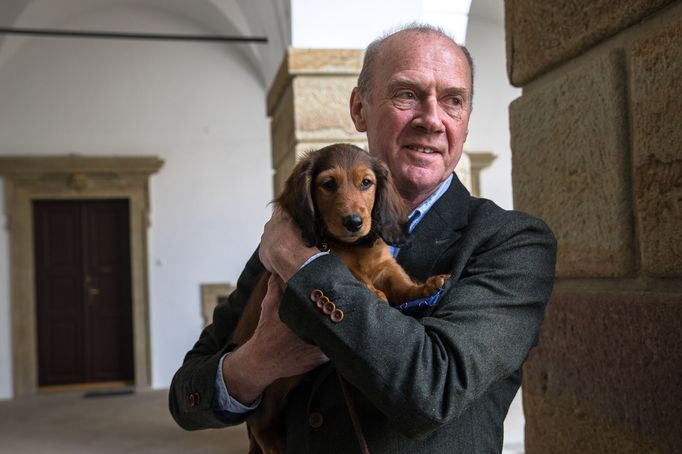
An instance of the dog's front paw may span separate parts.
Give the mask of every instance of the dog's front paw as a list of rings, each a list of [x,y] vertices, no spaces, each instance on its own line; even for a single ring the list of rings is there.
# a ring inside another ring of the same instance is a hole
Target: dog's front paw
[[[388,302],[388,298],[386,294],[382,291],[375,288],[374,287],[373,291],[376,295],[379,298],[386,302]]]
[[[438,275],[429,277],[424,283],[423,286],[423,295],[424,297],[432,295],[437,292],[441,288],[442,288],[445,282],[449,277],[449,275]]]

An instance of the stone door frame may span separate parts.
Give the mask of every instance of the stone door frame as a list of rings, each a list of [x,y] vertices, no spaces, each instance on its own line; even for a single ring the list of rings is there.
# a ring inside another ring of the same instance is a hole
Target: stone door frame
[[[130,212],[131,278],[132,290],[135,386],[151,386],[151,373],[147,241],[147,229],[149,225],[149,176],[161,168],[163,161],[156,157],[119,157],[38,156],[34,157],[0,157],[0,176],[4,177],[5,193],[5,208],[9,233],[10,299],[13,383],[14,397],[36,394],[38,390],[38,372],[34,249],[32,204],[33,200],[106,199],[128,199]]]

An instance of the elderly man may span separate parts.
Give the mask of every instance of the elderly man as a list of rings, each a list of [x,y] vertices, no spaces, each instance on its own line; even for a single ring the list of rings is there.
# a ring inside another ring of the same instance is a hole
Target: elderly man
[[[500,453],[503,439],[503,420],[521,382],[521,367],[536,339],[553,283],[556,242],[543,222],[523,213],[504,211],[490,201],[471,197],[453,173],[464,147],[472,105],[473,71],[469,53],[441,31],[428,26],[410,26],[372,43],[367,50],[361,76],[350,98],[350,112],[357,130],[367,133],[370,153],[384,160],[391,170],[400,193],[411,208],[412,242],[397,253],[397,261],[417,280],[436,274],[452,274],[437,304],[406,314],[380,302],[374,294],[360,285],[337,257],[306,246],[299,232],[285,213],[276,210],[265,228],[258,253],[249,260],[229,303],[216,309],[213,324],[204,331],[173,380],[170,396],[171,412],[181,426],[190,429],[218,427],[242,422],[265,388],[277,378],[307,373],[305,380],[290,394],[285,416],[288,450],[293,453],[417,453]],[[255,335],[238,349],[228,343],[243,304],[264,267],[287,282],[286,289],[270,284]],[[312,289],[320,289],[351,317],[334,326],[308,299]],[[350,384],[357,411],[356,431],[346,405],[337,374]]]

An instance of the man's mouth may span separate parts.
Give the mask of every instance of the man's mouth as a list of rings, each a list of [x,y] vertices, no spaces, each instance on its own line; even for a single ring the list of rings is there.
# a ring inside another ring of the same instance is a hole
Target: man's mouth
[[[409,145],[405,148],[424,154],[429,154],[436,153],[436,150],[433,149],[429,147],[426,147],[414,145]]]

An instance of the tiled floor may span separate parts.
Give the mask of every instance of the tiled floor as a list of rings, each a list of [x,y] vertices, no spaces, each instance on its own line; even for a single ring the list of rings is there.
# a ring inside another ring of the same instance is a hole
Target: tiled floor
[[[247,439],[242,426],[220,430],[210,430],[187,432],[179,428],[172,419],[167,408],[167,390],[154,391],[141,391],[134,394],[111,397],[83,398],[82,393],[42,395],[33,397],[0,402],[0,454],[129,454],[145,453],[155,454],[242,454],[247,452]]]
[[[153,391],[139,391],[133,394],[108,397],[84,398],[82,393],[52,394],[5,401],[0,401],[0,454],[135,454],[139,453],[162,454],[186,453],[199,454],[242,454],[247,452],[247,441],[243,426],[225,429],[188,432],[178,428],[167,411],[167,390]],[[523,416],[519,394],[512,405],[505,425],[506,433],[504,454],[523,454]]]

